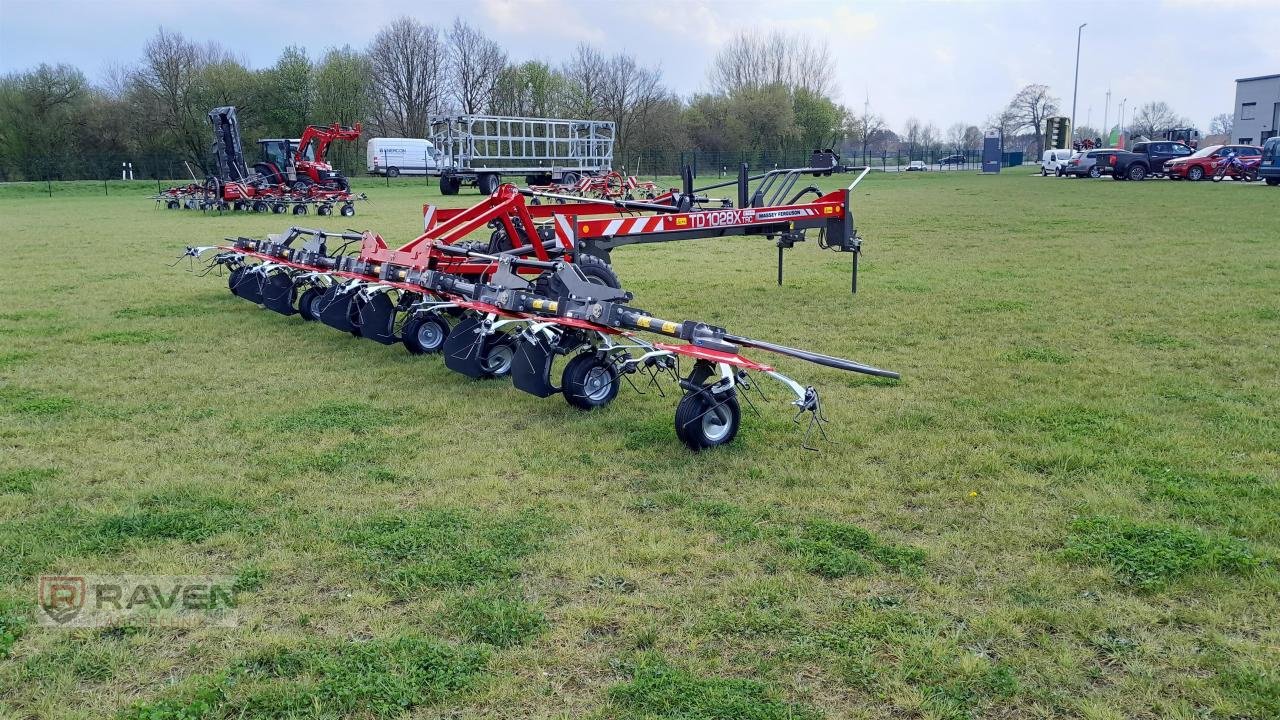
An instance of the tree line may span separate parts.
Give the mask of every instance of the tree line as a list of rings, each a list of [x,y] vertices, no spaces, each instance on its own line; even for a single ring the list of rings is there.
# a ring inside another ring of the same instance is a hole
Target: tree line
[[[917,158],[945,149],[958,152],[980,148],[983,131],[976,124],[956,123],[945,131],[911,117],[897,133],[866,104],[857,112],[834,101],[835,64],[825,43],[782,32],[742,32],[725,45],[710,65],[707,91],[682,98],[665,85],[661,68],[626,52],[611,53],[584,42],[561,65],[509,58],[500,45],[460,18],[441,28],[404,16],[382,27],[365,48],[334,47],[313,58],[300,46],[285,47],[272,66],[253,70],[217,42],[199,43],[163,27],[143,45],[141,57],[130,66],[112,68],[94,83],[76,66],[46,64],[0,77],[0,179],[39,179],[86,158],[172,157],[201,174],[210,168],[208,110],[219,105],[236,105],[246,146],[261,137],[297,137],[307,124],[364,123],[366,137],[429,137],[429,117],[443,112],[610,120],[616,124],[615,164],[632,166],[647,153],[687,149],[714,152],[762,153],[833,147],[862,156],[891,152]],[[1043,118],[1057,112],[1058,103],[1043,85],[1031,85],[984,125],[1002,130],[1007,141],[1043,144]],[[339,142],[330,150],[337,165],[355,170],[363,165],[362,146]]]

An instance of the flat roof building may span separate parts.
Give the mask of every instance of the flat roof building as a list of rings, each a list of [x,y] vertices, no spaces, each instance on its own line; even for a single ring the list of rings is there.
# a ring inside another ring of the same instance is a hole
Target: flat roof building
[[[1278,135],[1277,130],[1280,126],[1280,73],[1262,76],[1237,79],[1237,84],[1233,126],[1231,136],[1235,143],[1260,145],[1267,139]]]

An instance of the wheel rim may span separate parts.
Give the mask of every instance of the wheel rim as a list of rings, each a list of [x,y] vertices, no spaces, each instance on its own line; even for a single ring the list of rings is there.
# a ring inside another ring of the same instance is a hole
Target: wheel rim
[[[722,440],[729,434],[732,419],[730,411],[726,404],[720,403],[709,410],[702,416],[701,425],[703,436],[710,442],[718,442]]]
[[[490,373],[496,375],[505,374],[509,369],[514,357],[514,349],[505,344],[492,347],[486,356],[486,370]]]
[[[311,299],[308,304],[310,314],[315,318],[319,318],[321,313],[321,300],[323,296],[323,293],[316,293]]]
[[[590,400],[598,402],[606,398],[612,389],[613,379],[605,366],[596,365],[587,373],[583,383],[583,395]]]
[[[416,339],[420,347],[427,349],[433,349],[439,346],[444,340],[444,335],[438,323],[434,321],[427,321],[419,325],[416,334]]]

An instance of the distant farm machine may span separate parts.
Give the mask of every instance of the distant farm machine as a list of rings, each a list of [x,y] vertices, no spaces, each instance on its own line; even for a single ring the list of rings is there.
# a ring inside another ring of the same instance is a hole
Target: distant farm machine
[[[362,126],[345,127],[336,123],[329,126],[308,126],[299,139],[260,139],[261,160],[249,167],[244,156],[235,107],[216,107],[208,114],[215,138],[212,149],[216,170],[203,181],[170,188],[157,194],[153,199],[171,209],[234,210],[243,211],[306,214],[311,207],[320,215],[338,214],[349,217],[355,214],[355,200],[365,199],[363,195],[352,195],[348,179],[326,162],[328,146],[335,140],[355,141],[360,135]]]
[[[675,413],[675,435],[693,451],[723,445],[737,435],[743,402],[759,389],[751,372],[773,377],[790,392],[798,423],[808,416],[803,445],[826,423],[817,391],[739,353],[745,348],[767,351],[843,370],[891,378],[897,373],[834,357],[737,335],[724,328],[693,320],[667,321],[634,306],[609,264],[611,250],[624,245],[731,236],[760,236],[774,240],[781,254],[816,231],[820,247],[853,254],[856,292],[856,258],[861,248],[851,208],[851,191],[866,174],[865,168],[849,188],[825,193],[813,186],[795,187],[800,178],[848,171],[831,151],[815,153],[809,167],[749,177],[744,165],[736,181],[696,190],[686,168],[681,187],[647,200],[589,200],[503,184],[479,204],[465,209],[425,208],[425,232],[395,249],[373,232],[339,232],[296,227],[264,239],[235,238],[220,246],[188,248],[185,256],[196,258],[213,253],[205,272],[224,268],[233,294],[284,315],[294,315],[384,344],[402,343],[412,354],[440,353],[447,367],[471,378],[510,376],[516,389],[541,397],[560,394],[574,407],[589,409],[610,404],[625,381],[640,393],[670,376],[683,391]],[[738,200],[713,200],[705,191],[737,184]],[[488,242],[465,239],[489,228]],[[557,358],[568,358],[558,373],[552,371]],[[564,203],[525,204],[525,198]],[[649,378],[642,388],[631,376]]]

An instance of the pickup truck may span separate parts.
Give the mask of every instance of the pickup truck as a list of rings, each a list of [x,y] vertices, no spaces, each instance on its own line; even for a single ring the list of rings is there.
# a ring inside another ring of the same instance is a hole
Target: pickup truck
[[[1112,177],[1117,180],[1129,180],[1140,181],[1151,175],[1163,175],[1165,162],[1186,157],[1194,152],[1190,147],[1180,142],[1157,140],[1136,142],[1129,151],[1117,150],[1108,164],[1113,168]]]

